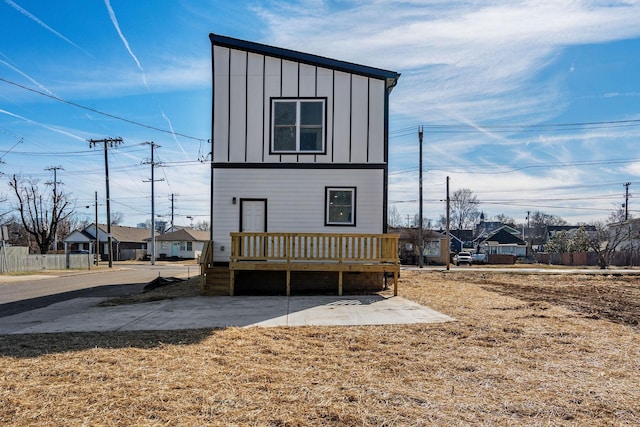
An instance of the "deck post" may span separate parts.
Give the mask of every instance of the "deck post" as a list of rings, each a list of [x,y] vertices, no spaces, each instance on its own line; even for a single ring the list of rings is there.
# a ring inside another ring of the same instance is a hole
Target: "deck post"
[[[287,268],[286,273],[286,294],[289,298],[290,294],[290,279],[291,273],[290,269]]]
[[[230,270],[230,281],[229,296],[234,296],[234,289],[235,275],[236,271],[234,270]]]
[[[397,296],[398,288],[398,272],[394,271],[393,275],[394,279],[394,288],[393,295],[396,296]]]
[[[341,296],[342,296],[343,292],[343,273],[341,269],[338,273],[338,295]]]

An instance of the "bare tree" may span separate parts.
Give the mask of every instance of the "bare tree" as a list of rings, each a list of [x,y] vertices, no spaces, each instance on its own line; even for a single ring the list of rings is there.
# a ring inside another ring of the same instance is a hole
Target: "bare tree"
[[[196,230],[203,231],[208,231],[210,230],[209,223],[208,221],[202,220],[196,223],[193,228]]]
[[[547,226],[560,226],[567,225],[567,222],[562,218],[560,216],[548,214],[540,211],[535,211],[529,215],[527,233],[527,240],[530,242],[534,240],[546,241]]]
[[[395,228],[400,226],[402,221],[401,216],[396,206],[391,206],[388,211],[388,226]]]
[[[570,242],[572,236],[569,236],[568,230],[563,230],[556,233],[548,240],[544,246],[545,250],[550,253],[562,254],[568,252],[571,245]]]
[[[497,221],[503,224],[509,226],[513,228],[516,228],[516,223],[515,219],[504,214],[500,214],[496,215],[496,221]]]
[[[120,211],[116,211],[111,213],[111,224],[114,225],[119,225],[123,222],[124,218],[124,213]]]
[[[41,254],[46,254],[55,238],[59,223],[65,220],[74,212],[68,197],[55,186],[49,196],[43,196],[38,187],[36,180],[23,180],[14,174],[9,183],[18,201],[17,209],[23,226],[29,235],[33,236]]]
[[[481,214],[480,210],[478,209],[479,203],[476,197],[470,189],[464,188],[454,192],[452,197],[450,200],[450,220],[454,229],[460,230],[473,228]]]
[[[596,254],[598,258],[598,264],[601,269],[605,269],[611,263],[616,252],[620,247],[629,237],[628,228],[624,226],[625,223],[618,222],[619,216],[619,212],[613,212],[606,222],[602,221],[594,223],[595,231],[586,231],[582,226],[578,231],[574,239],[578,241],[576,245],[586,246]]]

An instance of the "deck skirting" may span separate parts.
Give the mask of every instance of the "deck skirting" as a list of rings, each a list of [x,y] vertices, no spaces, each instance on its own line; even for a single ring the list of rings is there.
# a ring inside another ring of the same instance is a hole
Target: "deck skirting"
[[[286,272],[286,295],[290,297],[291,289],[291,271],[338,272],[338,295],[342,296],[343,292],[343,272],[393,273],[393,294],[397,297],[398,283],[398,279],[400,268],[400,264],[380,263],[365,263],[361,262],[357,263],[321,262],[286,261],[282,262],[274,261],[233,261],[229,263],[230,277],[230,295],[233,295],[235,284],[235,275],[237,271],[282,271]]]

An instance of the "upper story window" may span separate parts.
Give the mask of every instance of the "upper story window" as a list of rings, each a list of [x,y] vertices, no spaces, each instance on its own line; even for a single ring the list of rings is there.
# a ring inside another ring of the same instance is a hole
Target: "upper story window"
[[[293,153],[298,154],[316,154],[325,152],[326,106],[326,98],[294,99],[278,98],[280,99],[272,99],[272,107],[271,152],[277,154]]]

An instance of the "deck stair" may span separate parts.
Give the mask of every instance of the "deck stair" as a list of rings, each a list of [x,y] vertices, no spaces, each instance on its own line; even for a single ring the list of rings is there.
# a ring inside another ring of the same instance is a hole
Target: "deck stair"
[[[208,267],[205,271],[205,275],[204,279],[201,283],[201,294],[209,296],[228,296],[231,294],[230,287],[230,271],[228,267]]]
[[[228,266],[215,266],[213,260],[213,241],[208,241],[203,248],[203,249],[200,259],[200,264],[201,270],[200,274],[201,280],[200,279],[201,294],[209,296],[227,296],[232,295],[230,284],[230,271]]]

